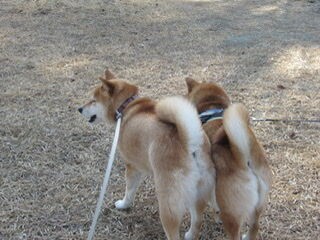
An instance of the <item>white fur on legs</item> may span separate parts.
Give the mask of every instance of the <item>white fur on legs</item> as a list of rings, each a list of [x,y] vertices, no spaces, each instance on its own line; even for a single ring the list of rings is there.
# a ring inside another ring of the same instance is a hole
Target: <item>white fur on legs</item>
[[[243,236],[242,234],[242,240],[250,240],[249,237],[249,235],[248,234],[244,234]]]
[[[131,202],[124,198],[124,199],[116,201],[115,204],[115,205],[117,209],[122,210],[129,208],[131,206],[132,202]]]
[[[184,240],[192,240],[194,239],[196,234],[198,234],[199,228],[198,230],[199,224],[199,219],[200,221],[197,211],[195,209],[191,208],[190,210],[191,220],[191,224],[190,228],[185,234]]]
[[[212,197],[211,206],[213,207],[214,215],[214,219],[216,223],[222,223],[220,216],[220,210],[218,205],[217,204],[215,194],[213,198]]]
[[[222,221],[220,217],[220,212],[219,211],[215,211],[214,215],[214,219],[216,223],[221,224],[222,224]]]
[[[130,208],[132,206],[137,189],[139,185],[140,181],[139,181],[134,184],[131,189],[130,188],[129,190],[127,185],[125,196],[122,200],[119,200],[115,202],[115,205],[117,209],[122,210]]]
[[[184,240],[193,240],[193,232],[192,234],[191,227],[185,234]]]
[[[184,240],[192,240],[193,238],[191,231],[191,229],[189,229],[188,232],[185,233],[185,235]]]
[[[120,210],[124,210],[125,209],[130,208],[133,203],[135,196],[137,190],[140,184],[142,178],[142,174],[139,172],[135,170],[131,169],[126,169],[126,188],[125,197],[121,200],[116,201],[115,204],[116,208]]]

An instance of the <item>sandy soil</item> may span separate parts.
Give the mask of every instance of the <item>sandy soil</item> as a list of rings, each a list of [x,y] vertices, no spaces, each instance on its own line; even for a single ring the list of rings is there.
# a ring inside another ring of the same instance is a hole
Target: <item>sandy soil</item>
[[[186,93],[185,76],[192,76],[200,80],[215,81],[224,86],[234,102],[244,102],[253,118],[299,119],[295,122],[254,122],[254,127],[269,156],[274,175],[274,183],[267,211],[261,221],[261,239],[319,239],[320,225],[320,187],[319,183],[320,157],[320,123],[304,122],[300,120],[320,120],[320,0],[266,0],[194,1],[118,0],[114,1],[102,0],[32,0],[0,0],[0,140],[0,239],[85,239],[91,220],[102,181],[107,158],[113,135],[113,127],[102,125],[90,126],[75,110],[89,98],[89,90],[95,85],[106,65],[118,75],[140,86],[141,95],[157,97]],[[124,195],[124,167],[120,159],[116,159],[104,211],[100,218],[95,239],[164,239],[164,233],[160,223],[152,179],[147,178],[142,185],[133,208],[126,212],[116,211],[113,203]],[[226,239],[221,225],[215,223],[209,209],[206,213],[201,239]],[[187,215],[180,233],[185,232],[189,224]]]

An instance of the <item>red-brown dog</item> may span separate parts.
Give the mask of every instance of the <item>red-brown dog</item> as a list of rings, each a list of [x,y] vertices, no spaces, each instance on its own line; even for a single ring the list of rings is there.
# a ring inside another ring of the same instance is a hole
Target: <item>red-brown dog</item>
[[[270,189],[272,176],[264,151],[262,147],[256,138],[249,124],[249,118],[248,113],[244,106],[240,104],[234,104],[230,105],[230,101],[225,91],[217,85],[212,83],[200,83],[188,77],[186,81],[188,88],[188,97],[191,102],[194,103],[203,121],[203,128],[209,137],[212,147],[212,158],[215,164],[217,177],[216,182],[216,196],[221,218],[224,228],[230,239],[235,240],[239,240],[241,227],[245,221],[249,226],[249,233],[243,238],[247,240],[254,240],[257,238],[259,226],[259,218],[266,204],[268,193]]]
[[[184,239],[198,239],[202,218],[202,214],[214,190],[215,170],[210,155],[210,144],[201,126],[196,109],[188,100],[181,97],[172,97],[156,102],[148,98],[137,98],[138,91],[137,87],[125,81],[117,79],[111,72],[107,70],[104,77],[99,78],[103,83],[95,89],[93,99],[79,110],[91,123],[102,119],[114,123],[117,117],[122,116],[119,144],[120,152],[126,167],[126,190],[124,198],[115,203],[117,209],[125,209],[130,207],[142,177],[147,174],[153,175],[159,206],[160,216],[167,238],[171,240],[180,240],[179,229],[184,213],[189,209],[191,216],[191,226]]]

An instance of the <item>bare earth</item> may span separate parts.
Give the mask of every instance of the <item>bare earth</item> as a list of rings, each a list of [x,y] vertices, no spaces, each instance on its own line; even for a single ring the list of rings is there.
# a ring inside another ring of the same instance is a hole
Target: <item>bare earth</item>
[[[180,1],[140,0],[56,0],[0,0],[0,140],[0,239],[85,239],[89,228],[102,181],[107,157],[113,137],[114,128],[103,124],[91,126],[75,110],[89,99],[89,90],[95,85],[106,66],[118,75],[140,86],[142,95],[157,98],[164,96],[186,93],[185,76],[192,76],[199,80],[215,81],[224,86],[234,102],[243,102],[248,108],[252,117],[261,118],[320,120],[320,0],[229,0]],[[274,174],[274,183],[266,213],[261,219],[261,239],[320,239],[320,123],[298,122],[253,122],[257,135],[266,148]],[[117,211],[113,203],[124,195],[124,166],[120,159],[116,159],[104,209],[99,219],[95,239],[165,239],[159,218],[157,203],[151,178],[147,178],[140,189],[134,207],[128,211]],[[221,224],[215,223],[209,208],[203,225],[201,239],[226,239]],[[181,229],[182,235],[190,225],[187,215]]]

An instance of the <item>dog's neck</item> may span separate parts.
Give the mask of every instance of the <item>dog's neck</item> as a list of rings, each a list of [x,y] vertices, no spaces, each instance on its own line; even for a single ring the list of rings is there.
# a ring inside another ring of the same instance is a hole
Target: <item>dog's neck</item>
[[[123,112],[128,105],[133,101],[138,98],[138,95],[136,95],[138,94],[134,95],[126,99],[118,108],[115,113],[115,119],[117,120],[122,117],[123,113]]]

